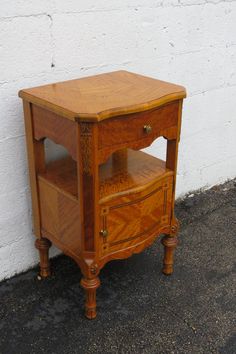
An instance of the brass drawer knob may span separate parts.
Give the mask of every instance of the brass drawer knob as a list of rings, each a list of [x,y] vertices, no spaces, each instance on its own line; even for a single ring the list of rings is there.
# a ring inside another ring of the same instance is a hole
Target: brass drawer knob
[[[146,134],[150,134],[152,132],[152,128],[151,125],[144,125],[143,129]]]
[[[107,237],[108,235],[108,230],[104,229],[106,230],[102,230],[101,229],[100,234],[102,237]]]

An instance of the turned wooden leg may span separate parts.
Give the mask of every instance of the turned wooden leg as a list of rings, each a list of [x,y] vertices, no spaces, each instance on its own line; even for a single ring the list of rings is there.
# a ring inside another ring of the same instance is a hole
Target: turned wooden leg
[[[85,305],[85,315],[88,319],[92,319],[96,318],[97,313],[96,310],[96,291],[97,289],[100,285],[100,279],[97,277],[96,277],[92,279],[82,278],[81,281],[81,286],[84,288],[85,292],[85,298],[86,296]]]
[[[171,275],[173,272],[174,255],[174,251],[177,245],[178,241],[176,235],[165,235],[162,240],[162,243],[164,247],[164,253],[163,268],[162,270],[163,274],[167,275]]]
[[[35,242],[35,247],[39,250],[40,260],[40,270],[39,275],[43,278],[45,278],[51,275],[50,263],[49,258],[49,249],[51,245],[51,243],[48,239],[44,238],[37,238]]]

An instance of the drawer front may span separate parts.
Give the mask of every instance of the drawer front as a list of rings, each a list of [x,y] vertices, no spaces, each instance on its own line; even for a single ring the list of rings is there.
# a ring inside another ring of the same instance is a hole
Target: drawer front
[[[157,109],[128,115],[121,117],[116,117],[100,122],[98,126],[98,142],[100,153],[100,159],[108,153],[116,150],[120,147],[121,148],[128,146],[134,148],[142,148],[151,144],[153,140],[159,136],[165,136],[169,138],[175,138],[177,133],[178,119],[178,113],[179,103],[175,102]]]
[[[125,196],[113,201],[110,205],[102,205],[100,214],[101,230],[99,238],[100,242],[100,256],[103,257],[111,253],[126,249],[134,246],[145,241],[149,237],[157,235],[162,228],[169,225],[170,221],[170,217],[172,196],[172,191],[173,177],[171,176],[156,182],[144,191]]]

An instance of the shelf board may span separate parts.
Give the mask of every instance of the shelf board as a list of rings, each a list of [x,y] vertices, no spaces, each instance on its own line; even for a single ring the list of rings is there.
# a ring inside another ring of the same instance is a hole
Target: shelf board
[[[168,175],[173,175],[172,171],[166,168],[165,162],[141,151],[135,151],[131,149],[127,149],[127,152],[123,151],[113,154],[107,161],[107,162],[99,166],[99,176],[100,184],[99,193],[100,203],[119,195],[128,194],[137,190],[141,190],[158,179]],[[55,188],[62,190],[74,197],[78,198],[77,177],[77,173],[76,162],[70,156],[54,161],[48,164],[45,172],[39,175],[39,179],[42,179],[55,186]]]

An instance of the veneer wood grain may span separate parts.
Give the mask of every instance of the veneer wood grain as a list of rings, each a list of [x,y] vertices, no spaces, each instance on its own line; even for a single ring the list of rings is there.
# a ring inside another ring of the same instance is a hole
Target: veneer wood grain
[[[179,223],[174,214],[178,145],[180,137],[182,102],[186,95],[184,87],[123,71],[119,71],[19,91],[19,95],[23,98],[27,146],[34,221],[34,231],[37,238],[35,245],[40,255],[40,277],[51,276],[48,252],[51,242],[76,261],[82,272],[81,286],[85,289],[85,314],[88,319],[96,318],[96,290],[100,286],[99,273],[106,263],[114,259],[123,259],[140,252],[153,243],[161,234],[165,235],[162,242],[164,247],[163,273],[169,276],[173,271],[173,253],[176,246]],[[67,149],[69,155],[56,161],[45,163],[44,145],[46,137]],[[139,150],[148,146],[161,135],[167,139],[166,162]]]
[[[122,70],[109,73],[101,74],[93,76],[46,85],[34,88],[26,89],[20,91],[19,96],[25,100],[33,103],[38,106],[43,107],[55,113],[74,121],[85,121],[96,122],[116,116],[120,116],[131,113],[146,111],[169,102],[181,100],[186,96],[186,91],[182,86],[169,83]]]

